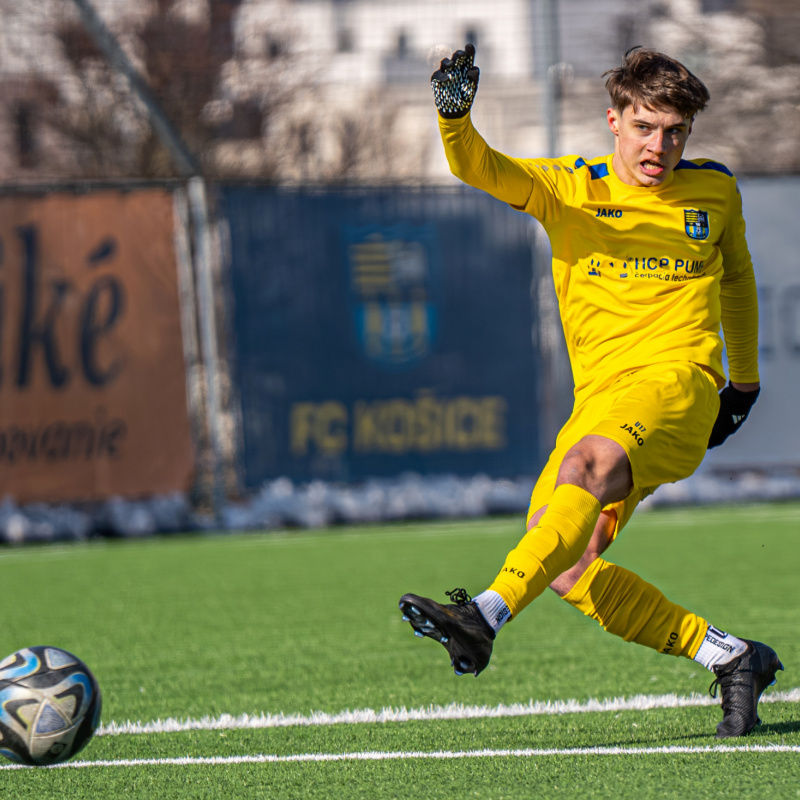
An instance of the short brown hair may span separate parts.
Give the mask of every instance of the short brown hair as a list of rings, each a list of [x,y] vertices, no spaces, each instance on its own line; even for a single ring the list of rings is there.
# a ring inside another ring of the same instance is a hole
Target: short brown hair
[[[637,47],[625,53],[621,66],[603,73],[603,77],[608,77],[605,84],[611,98],[612,106],[621,113],[628,105],[637,110],[640,106],[656,110],[671,110],[691,119],[706,107],[710,97],[707,87],[682,64],[669,56],[653,50]]]

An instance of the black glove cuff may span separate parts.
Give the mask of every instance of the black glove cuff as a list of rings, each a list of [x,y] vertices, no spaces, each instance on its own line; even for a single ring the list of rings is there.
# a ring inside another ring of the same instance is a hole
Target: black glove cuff
[[[721,395],[733,412],[744,413],[748,413],[755,403],[760,393],[760,387],[754,391],[743,392],[735,388],[730,384],[721,391]]]
[[[750,392],[745,392],[735,389],[732,385],[728,385],[719,393],[720,405],[719,412],[710,435],[708,449],[721,445],[729,436],[738,431],[741,426],[747,418],[760,393],[760,388]]]

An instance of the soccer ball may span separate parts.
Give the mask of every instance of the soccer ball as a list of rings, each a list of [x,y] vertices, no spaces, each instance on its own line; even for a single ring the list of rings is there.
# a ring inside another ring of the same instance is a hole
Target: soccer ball
[[[92,737],[99,723],[102,702],[100,688],[93,674],[81,660],[67,651],[52,646],[36,646],[20,650],[0,662],[0,754],[15,762],[35,766],[45,766],[65,761],[83,748]]]

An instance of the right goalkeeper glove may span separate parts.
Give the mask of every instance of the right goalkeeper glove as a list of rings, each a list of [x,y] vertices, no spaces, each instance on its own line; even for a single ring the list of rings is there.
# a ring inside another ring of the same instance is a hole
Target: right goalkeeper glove
[[[471,44],[467,44],[464,50],[457,50],[450,59],[443,59],[439,69],[430,77],[435,103],[439,113],[443,118],[452,119],[463,117],[470,111],[477,89],[480,71],[473,63],[476,48]]]
[[[720,445],[732,434],[738,431],[747,418],[760,393],[760,388],[749,392],[743,392],[736,389],[729,383],[720,393],[720,409],[711,433],[707,448],[711,449]]]

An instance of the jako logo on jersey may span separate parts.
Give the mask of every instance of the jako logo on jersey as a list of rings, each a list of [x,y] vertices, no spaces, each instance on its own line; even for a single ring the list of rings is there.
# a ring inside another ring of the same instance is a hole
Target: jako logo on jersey
[[[629,433],[640,446],[644,445],[644,440],[640,434],[632,426],[623,424],[619,427]]]
[[[603,208],[599,208],[596,214],[596,218],[607,217],[620,218],[623,214],[622,210],[618,209],[608,208],[610,209]]]
[[[697,240],[704,240],[708,238],[710,231],[709,224],[708,213],[700,210],[690,209],[684,209],[685,230],[688,236]]]

